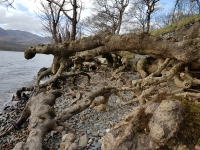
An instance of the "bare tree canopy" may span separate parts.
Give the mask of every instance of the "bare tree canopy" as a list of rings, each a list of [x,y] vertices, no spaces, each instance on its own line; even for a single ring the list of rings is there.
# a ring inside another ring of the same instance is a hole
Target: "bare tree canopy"
[[[14,1],[14,0],[9,1],[11,0],[0,0],[0,3],[5,4],[8,6],[14,7],[12,5]]]
[[[88,27],[90,32],[96,33],[100,32],[105,31],[112,33],[114,36],[115,34],[119,35],[123,23],[122,19],[123,20],[127,6],[129,5],[129,0],[94,0],[93,2],[93,6],[92,11],[93,9],[94,14],[89,17],[85,20],[85,26]]]
[[[70,40],[75,40],[76,38],[77,30],[78,26],[77,25],[79,21],[82,9],[82,2],[78,0],[72,0],[74,1],[70,0],[66,1],[66,0],[59,1],[51,0],[47,0],[50,4],[52,3],[59,7],[62,12],[65,16],[71,23]]]

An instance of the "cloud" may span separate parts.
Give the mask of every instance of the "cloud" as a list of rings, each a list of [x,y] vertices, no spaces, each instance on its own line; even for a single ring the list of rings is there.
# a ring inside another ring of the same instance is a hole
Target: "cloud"
[[[0,22],[0,27],[2,27],[5,29],[19,30],[26,31],[33,33],[40,34],[40,35],[44,34],[42,28],[41,21],[38,17],[35,12],[39,12],[38,7],[41,7],[39,3],[39,0],[33,1],[35,0],[16,0],[18,1],[14,1],[13,5],[15,9],[11,8],[8,8],[4,6],[0,5],[0,15],[1,13]],[[83,12],[82,10],[81,19],[85,17],[85,16],[89,16],[91,13],[90,9],[91,4],[90,0],[84,0],[85,9]]]
[[[0,20],[0,24],[4,24],[4,29],[8,29],[19,30],[26,31],[34,33],[37,33],[42,32],[42,31],[39,25],[40,20],[36,18],[34,18],[25,14],[16,14],[18,15],[13,15],[5,17],[1,17]]]
[[[1,13],[0,22],[0,26],[4,28],[5,29],[9,29],[16,30],[27,31],[36,34],[42,34],[43,32],[42,28],[41,27],[41,21],[33,12],[33,14],[28,11],[30,10],[22,5],[18,4],[18,7],[14,9],[10,8],[0,7],[0,15]]]

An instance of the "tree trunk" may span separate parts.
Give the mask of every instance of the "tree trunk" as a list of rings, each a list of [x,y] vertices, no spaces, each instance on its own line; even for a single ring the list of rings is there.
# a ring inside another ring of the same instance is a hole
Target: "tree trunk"
[[[188,63],[195,63],[200,61],[200,44],[199,40],[200,36],[200,27],[199,29],[200,23],[197,22],[188,29],[184,27],[180,28],[173,33],[174,34],[173,38],[165,38],[161,36],[157,37],[158,36],[153,36],[145,33],[137,34],[113,35],[113,36],[105,33],[92,36],[75,41],[60,44],[44,45],[40,45],[33,47],[29,47],[25,52],[25,58],[30,59],[34,57],[36,53],[49,54],[58,55],[62,57],[68,57],[73,56],[75,52],[79,52],[83,51],[90,50],[90,54],[94,54],[96,55],[108,52],[119,51],[123,50],[128,51],[135,53],[144,55],[148,55],[159,58],[171,58]]]
[[[146,32],[149,33],[150,27],[150,18],[151,20],[150,16],[151,17],[149,13],[147,15],[147,27]]]
[[[77,9],[76,11],[77,7],[77,1],[75,0],[73,0],[73,5],[72,3],[73,7],[73,11],[72,24],[71,36],[71,40],[74,41],[76,38],[76,33],[77,19]]]
[[[119,18],[118,25],[116,33],[118,36],[121,28],[123,14],[123,10],[122,12],[121,10]]]
[[[53,35],[53,39],[55,43],[58,43],[57,30],[57,25],[53,20],[53,24],[52,22],[53,26],[52,24],[53,28],[52,35]]]

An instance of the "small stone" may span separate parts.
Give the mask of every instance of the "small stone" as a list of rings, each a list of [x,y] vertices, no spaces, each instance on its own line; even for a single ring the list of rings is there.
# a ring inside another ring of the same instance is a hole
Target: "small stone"
[[[111,129],[106,129],[106,132],[109,132],[110,130]]]
[[[81,147],[83,147],[87,146],[88,140],[87,134],[86,134],[82,136],[81,136],[79,140],[79,144],[77,144]]]
[[[102,139],[99,139],[98,142],[101,143],[102,143]]]
[[[195,148],[196,150],[200,150],[200,145],[196,145]]]
[[[74,143],[78,143],[79,142],[79,138],[77,138],[74,142]]]
[[[93,146],[97,149],[101,147],[101,143],[94,141],[96,142],[93,142],[92,146]]]
[[[99,133],[99,136],[102,137],[106,134],[104,133]]]
[[[63,150],[65,149],[65,144],[66,143],[62,142],[60,144],[60,149]]]
[[[98,137],[99,135],[99,133],[95,132],[91,134],[93,135],[91,136]]]
[[[87,130],[86,133],[89,134],[92,132],[89,130]]]
[[[90,144],[94,141],[91,139],[89,139],[88,142]]]
[[[55,136],[53,135],[57,133],[57,132],[58,131],[51,131],[51,136]]]

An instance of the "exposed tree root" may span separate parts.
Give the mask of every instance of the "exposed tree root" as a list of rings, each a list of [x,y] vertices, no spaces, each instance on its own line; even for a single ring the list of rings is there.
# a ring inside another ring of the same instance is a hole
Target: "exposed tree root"
[[[40,71],[42,72],[38,73],[38,77],[36,83],[36,85],[39,85],[41,79],[43,79],[45,77],[50,75],[51,73],[51,68],[46,69],[48,70]]]
[[[70,132],[74,132],[74,130],[68,126],[69,125],[62,123],[76,114],[81,112],[89,107],[93,107],[102,104],[106,107],[110,95],[119,91],[114,87],[104,87],[90,94],[84,98],[79,101],[80,102],[64,110],[62,114],[55,120],[54,118],[56,114],[52,106],[54,105],[56,98],[62,95],[64,91],[58,90],[52,90],[47,93],[43,92],[37,95],[32,97],[28,102],[21,116],[17,122],[12,122],[11,126],[3,133],[0,136],[4,136],[10,132],[14,129],[19,129],[22,124],[29,118],[29,129],[30,133],[28,138],[26,142],[21,142],[16,145],[14,149],[17,150],[27,149],[37,150],[41,150],[43,141],[45,135],[52,130],[55,130],[61,132],[66,128],[69,129]],[[104,96],[105,97],[103,101],[96,101],[95,98],[100,96]]]
[[[200,93],[195,93],[189,92],[186,92],[182,93],[178,93],[174,95],[179,96],[189,97],[200,98]]]
[[[152,85],[152,86],[145,90],[143,90],[140,96],[134,99],[123,103],[124,104],[130,104],[134,102],[138,102],[139,100],[140,105],[143,106],[146,102],[146,97],[152,93],[152,91],[154,91],[157,86],[158,85]]]
[[[199,34],[200,30],[198,26],[200,22],[197,22],[195,26],[191,26],[189,29],[185,29],[185,28],[175,31],[174,35],[176,35],[177,42],[167,40],[167,39],[150,35],[145,33],[137,34],[130,34],[120,35],[113,36],[107,33],[103,33],[85,38],[75,41],[68,42],[56,44],[48,45],[41,44],[34,47],[29,47],[25,52],[25,58],[30,59],[34,57],[38,53],[46,54],[50,54],[54,55],[54,59],[51,68],[47,72],[51,72],[53,75],[51,79],[43,84],[38,85],[41,77],[44,76],[39,77],[36,85],[40,87],[45,87],[54,82],[60,77],[66,66],[67,59],[73,56],[75,56],[76,52],[81,52],[83,57],[87,55],[95,57],[96,56],[113,53],[117,51],[129,51],[133,53],[141,54],[145,54],[151,56],[155,58],[169,58],[177,60],[186,63],[191,63],[191,66],[198,68],[199,56],[200,55],[199,51]],[[148,77],[148,73],[149,72],[145,71],[145,67],[147,59],[140,59],[137,64],[137,71],[141,74],[142,78]],[[191,39],[184,39],[182,38],[188,34],[191,35],[191,32],[195,32]],[[158,65],[160,62],[158,59]],[[116,73],[113,74],[116,75]]]
[[[21,116],[17,122],[16,121],[16,126],[20,127],[29,117],[29,126],[30,134],[25,143],[21,142],[16,145],[14,149],[19,150],[25,149],[38,150],[42,150],[42,146],[44,137],[48,132],[58,127],[54,118],[56,115],[52,107],[54,105],[56,98],[62,95],[62,91],[58,90],[53,90],[47,94],[43,92],[34,97],[31,98],[28,102]],[[4,133],[0,135],[3,136],[9,133],[13,128],[13,126],[10,126],[8,130],[4,132]]]
[[[138,80],[133,80],[132,82],[132,86],[135,87],[136,87],[142,91],[140,95],[136,98],[130,101],[124,102],[124,104],[129,104],[134,102],[139,101],[142,106],[145,102],[146,101],[145,98],[154,91],[158,84],[165,82],[172,79],[177,73],[181,68],[183,64],[184,63],[178,63],[165,74],[164,73],[161,77],[157,77],[165,68],[168,63],[169,63],[170,59],[167,58],[163,63],[159,65],[157,71],[142,79]],[[146,87],[146,89],[143,88]]]
[[[41,87],[39,88],[43,87],[46,87],[57,80],[62,74],[63,70],[64,72],[65,66],[66,61],[67,63],[67,58],[65,58],[63,57],[58,60],[57,61],[57,57],[54,57],[54,59],[51,69],[52,75],[53,73],[53,77],[49,80],[42,84],[39,84],[39,81],[41,80],[37,80],[36,85],[37,86]],[[47,72],[48,74],[50,71],[49,69]]]
[[[101,96],[105,96],[107,98],[112,94],[117,92],[119,91],[115,88],[117,87],[105,87],[103,88],[102,88],[96,91],[92,92],[87,96],[79,101],[79,103],[72,106],[62,111],[64,112],[60,115],[58,120],[61,120],[59,121],[64,122],[76,114],[80,113],[81,112],[86,109],[91,105],[91,107],[96,106],[98,102],[98,105],[103,104],[101,103],[105,104],[107,100],[106,98],[106,101],[104,100],[97,102],[92,102],[94,101],[96,97]]]
[[[137,69],[136,67],[137,72],[141,75],[142,78],[144,78],[148,76],[148,74],[143,68],[144,64],[146,60],[146,58],[141,58],[137,63]]]
[[[113,72],[111,80],[114,79],[119,79],[119,75],[117,75],[117,73],[121,72],[125,69],[127,68],[128,62],[127,58],[124,58],[122,61],[122,66],[117,69]]]

